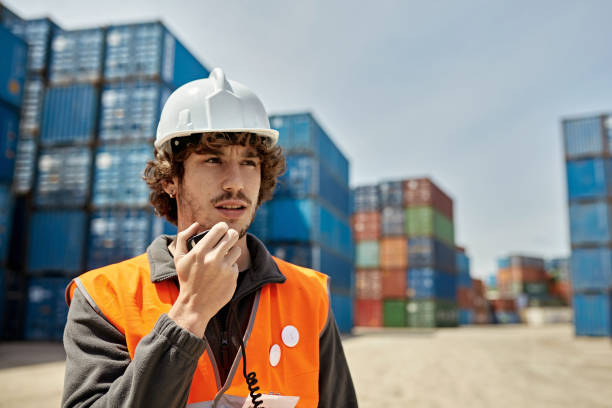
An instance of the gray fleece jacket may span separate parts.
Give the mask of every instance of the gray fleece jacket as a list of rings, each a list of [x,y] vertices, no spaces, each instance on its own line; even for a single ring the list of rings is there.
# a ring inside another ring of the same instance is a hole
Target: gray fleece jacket
[[[62,407],[184,407],[187,403],[192,377],[200,357],[206,348],[214,359],[215,381],[220,392],[214,403],[196,406],[241,407],[243,401],[233,401],[222,397],[223,391],[239,373],[235,370],[239,361],[237,336],[242,336],[247,328],[254,300],[262,286],[269,283],[283,283],[285,278],[263,244],[252,235],[247,235],[247,244],[251,257],[251,268],[240,273],[236,291],[231,301],[209,322],[203,339],[180,327],[165,314],[161,315],[150,333],[141,339],[135,351],[134,358],[130,358],[124,335],[103,316],[91,298],[77,285],[70,307],[64,335],[64,343],[67,359],[62,403]],[[320,336],[319,407],[357,407],[357,399],[334,317],[330,309],[327,325]],[[147,249],[152,282],[177,278],[173,258],[167,247],[174,237],[160,236]],[[240,327],[231,324],[228,308],[234,302]]]

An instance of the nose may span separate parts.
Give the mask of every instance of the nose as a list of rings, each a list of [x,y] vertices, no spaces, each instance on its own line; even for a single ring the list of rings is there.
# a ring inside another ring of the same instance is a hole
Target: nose
[[[226,164],[222,184],[222,188],[224,191],[236,193],[244,189],[244,180],[241,173],[241,168],[239,163],[232,160]]]

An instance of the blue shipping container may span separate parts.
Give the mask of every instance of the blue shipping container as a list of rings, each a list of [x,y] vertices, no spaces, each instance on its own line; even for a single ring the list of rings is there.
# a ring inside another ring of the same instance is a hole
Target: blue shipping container
[[[411,268],[432,268],[442,270],[448,273],[456,274],[456,262],[455,251],[439,241],[429,237],[415,237],[408,239],[408,266]]]
[[[573,300],[575,335],[579,336],[612,336],[612,305],[610,292],[606,292],[599,293],[591,293],[587,294],[579,293],[574,293]]]
[[[154,238],[162,234],[172,235],[176,233],[176,227],[165,220],[155,215],[149,210],[102,210],[92,214],[90,225],[88,252],[87,269],[94,269],[128,259],[144,253]]]
[[[332,288],[342,289],[346,290],[350,293],[351,289],[354,285],[353,279],[354,273],[352,260],[346,258],[318,245],[271,243],[268,247],[271,254],[288,262],[316,270],[330,276],[330,284]]]
[[[565,151],[567,158],[570,159],[592,155],[600,155],[604,153],[604,148],[602,126],[602,120],[601,116],[592,117],[577,119],[563,120],[563,128]]]
[[[14,172],[14,164],[18,137],[19,123],[19,112],[11,106],[0,102],[0,183],[4,183],[11,184]]]
[[[612,249],[603,248],[575,249],[572,250],[571,259],[571,269],[572,289],[576,291],[595,290],[606,290],[612,287]]]
[[[27,68],[29,72],[36,72],[41,73],[47,68],[50,43],[51,38],[55,30],[59,29],[57,25],[48,18],[44,18],[28,20],[24,20],[19,18],[11,18],[10,21],[3,21],[3,25],[7,27],[14,34],[25,40],[28,45],[28,49]]]
[[[461,325],[470,325],[474,323],[474,311],[470,309],[458,309],[458,324]]]
[[[608,244],[612,239],[611,230],[610,207],[608,203],[604,201],[589,203],[571,203],[569,209],[570,217],[570,238],[571,244]]]
[[[45,94],[43,113],[43,127],[40,141],[41,145],[46,146],[61,144],[84,144],[92,142],[94,138],[98,103],[98,93],[95,86],[91,84],[76,84],[67,86],[49,88]]]
[[[20,38],[12,33],[4,27],[0,26],[0,45],[3,55],[3,62],[0,66],[0,99],[6,103],[16,107],[20,107],[22,102],[26,72],[27,50],[27,44]]]
[[[380,196],[380,203],[381,207],[393,207],[402,208],[404,207],[403,188],[403,181],[389,181],[379,183],[378,188]]]
[[[72,30],[57,30],[53,37],[51,45],[51,57],[49,79],[51,84],[57,85],[78,82],[93,82],[101,80],[102,76],[104,44],[104,28],[93,28],[92,29]]]
[[[405,209],[398,207],[386,207],[381,210],[381,234],[383,237],[404,236],[405,234],[404,229],[405,221]]]
[[[37,145],[35,140],[30,139],[28,140],[19,140],[16,153],[13,180],[13,189],[18,194],[25,194],[31,191],[34,181],[34,174],[36,167],[36,163]]]
[[[42,277],[40,278],[32,278],[28,283],[28,295],[26,313],[26,321],[25,340],[54,340],[61,341],[67,317],[68,309],[65,299],[65,290],[71,279],[56,277]]]
[[[11,234],[12,226],[12,217],[14,201],[9,186],[4,184],[0,184],[0,264],[4,264],[6,262]]]
[[[352,212],[361,212],[378,211],[380,208],[380,197],[378,187],[377,185],[370,185],[366,186],[361,186],[357,187],[352,190]]]
[[[353,297],[341,294],[337,294],[332,291],[331,294],[331,307],[340,332],[345,333],[350,333],[354,325],[353,313],[354,307]]]
[[[315,196],[326,202],[342,214],[348,217],[350,215],[349,200],[349,188],[347,184],[344,184],[333,175],[328,170],[317,158],[305,155],[286,155],[287,165],[287,171],[279,180],[275,193],[275,197],[283,197],[306,198]]]
[[[340,218],[339,215],[330,211],[318,201],[313,199],[290,199],[281,198],[271,201],[269,216],[270,233],[269,241],[296,242],[316,242],[336,252],[352,258],[353,252],[352,234],[348,220]]]
[[[107,81],[141,78],[159,79],[167,84],[172,88],[176,88],[190,81],[208,77],[209,72],[168,30],[162,23],[158,22],[123,25],[116,25],[108,28],[106,34],[106,51],[104,76]]]
[[[456,251],[456,267],[458,278],[458,285],[462,287],[468,288],[472,288],[472,279],[470,275],[470,259],[464,252]]]
[[[309,154],[318,157],[340,181],[340,182],[348,186],[349,166],[348,161],[310,113],[297,113],[299,114],[279,115],[270,116],[270,120],[271,126],[279,131],[279,143],[285,152],[291,154]]]
[[[417,299],[434,299],[432,298],[455,300],[457,297],[457,280],[455,275],[450,274],[431,268],[410,268],[407,272],[408,293],[410,298]]]
[[[569,199],[600,198],[604,198],[608,196],[612,186],[612,162],[610,159],[594,158],[593,159],[575,160],[566,162],[567,172],[568,191]]]
[[[151,140],[155,137],[157,124],[164,104],[171,92],[167,86],[151,81],[133,81],[105,85],[101,98],[100,115],[99,137],[103,142],[118,141]]]
[[[22,103],[20,129],[20,140],[33,139],[35,135],[39,135],[40,129],[45,89],[44,80],[39,76],[33,75],[26,78]]]
[[[62,206],[67,207],[81,206],[86,204],[90,188],[90,175],[92,156],[91,148],[86,147],[56,147],[41,151],[38,161],[38,177],[35,198],[35,204],[39,206],[52,207]]]
[[[248,228],[248,232],[254,235],[263,242],[267,242],[271,234],[270,217],[269,213],[270,201],[264,203],[258,208],[254,219]]]
[[[87,214],[83,211],[72,211],[50,210],[48,211],[37,211],[32,214],[29,229],[29,240],[27,270],[28,274],[38,274],[46,272],[60,272],[66,276],[75,275],[83,272],[87,222]]]
[[[148,143],[134,143],[136,144],[108,145],[97,148],[95,160],[93,194],[93,204],[97,207],[118,205],[141,206],[146,206],[149,201],[150,189],[142,177],[146,162],[153,158],[153,145]]]

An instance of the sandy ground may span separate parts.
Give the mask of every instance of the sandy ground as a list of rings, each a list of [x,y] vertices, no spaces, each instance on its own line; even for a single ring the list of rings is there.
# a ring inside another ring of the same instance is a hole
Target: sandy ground
[[[571,325],[557,325],[537,328],[524,326],[470,327],[432,331],[394,330],[358,330],[356,334],[344,339],[344,346],[362,407],[612,407],[612,343],[607,338],[574,338]],[[38,343],[0,343],[0,407],[59,407],[64,367],[62,345]]]

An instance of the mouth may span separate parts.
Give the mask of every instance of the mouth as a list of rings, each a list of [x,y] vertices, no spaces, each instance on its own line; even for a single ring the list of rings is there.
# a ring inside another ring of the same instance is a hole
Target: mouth
[[[222,202],[215,205],[215,207],[225,218],[232,219],[236,219],[241,217],[245,212],[247,208],[246,204],[239,202]]]

